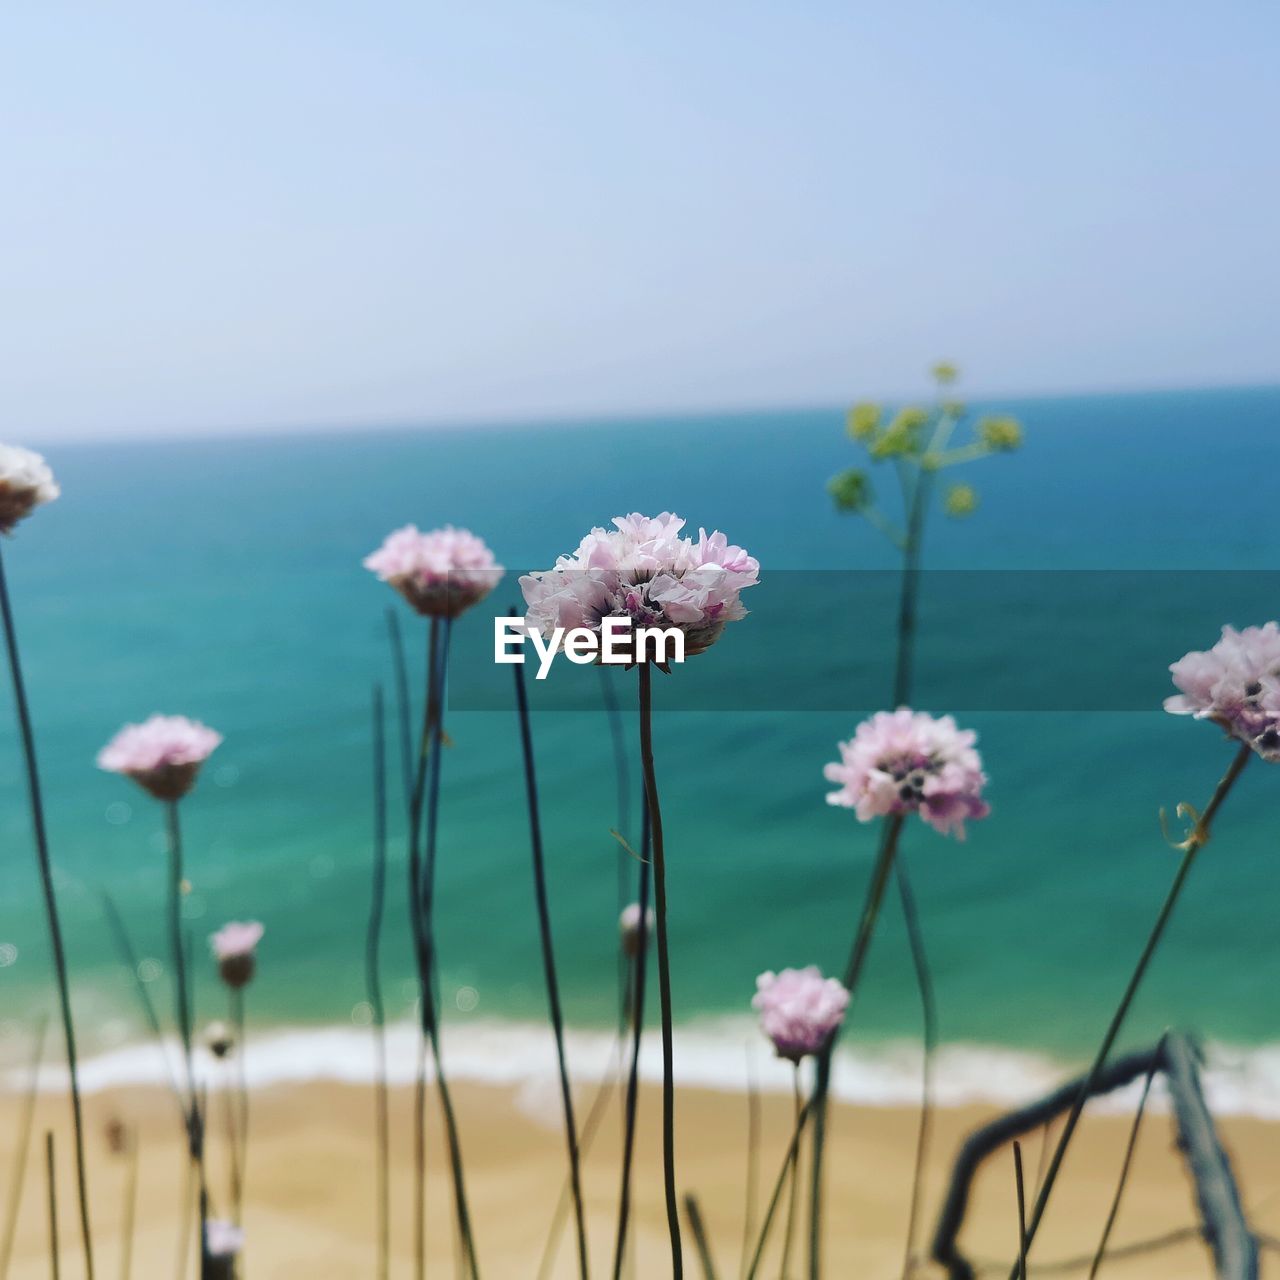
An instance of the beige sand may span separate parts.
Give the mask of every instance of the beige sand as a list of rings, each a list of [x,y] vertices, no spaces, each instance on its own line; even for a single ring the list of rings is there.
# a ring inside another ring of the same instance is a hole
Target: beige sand
[[[255,1093],[249,1183],[247,1280],[373,1277],[374,1165],[371,1092],[362,1088],[316,1084]],[[459,1085],[456,1090],[485,1277],[534,1277],[566,1170],[554,1088],[523,1092]],[[916,1117],[908,1110],[841,1107],[832,1118],[827,1277],[892,1278],[900,1275]],[[128,1091],[92,1096],[87,1103],[98,1280],[120,1276],[121,1224],[127,1161],[109,1151],[106,1133],[114,1116],[138,1129],[140,1177],[133,1276],[153,1280],[175,1277],[182,1169],[173,1100],[161,1091]],[[744,1197],[746,1100],[739,1095],[683,1090],[677,1102],[681,1187],[698,1193],[710,1230],[721,1280],[738,1275]],[[1128,1133],[1127,1118],[1087,1117],[1035,1253],[1042,1263],[1092,1249],[1106,1213]],[[41,1098],[13,1266],[14,1280],[50,1276],[41,1138],[46,1125],[55,1128],[63,1277],[82,1276],[65,1100]],[[1122,1244],[1194,1224],[1194,1205],[1166,1115],[1148,1116],[1114,1240]],[[638,1276],[657,1280],[670,1274],[661,1193],[658,1095],[648,1088],[642,1094],[636,1206]],[[1229,1118],[1221,1124],[1259,1228],[1280,1234],[1280,1125]],[[586,1165],[593,1275],[609,1276],[618,1191],[619,1114],[606,1112]],[[1016,1236],[1012,1160],[1005,1154],[983,1175],[965,1239],[974,1257],[1008,1262]],[[411,1097],[400,1089],[393,1094],[393,1276],[410,1277]],[[450,1201],[433,1108],[428,1231],[431,1274],[453,1275]],[[1211,1274],[1203,1244],[1193,1239],[1172,1249],[1107,1266],[1106,1275],[1175,1279]],[[928,1234],[949,1160],[966,1132],[991,1112],[975,1108],[939,1112],[925,1226]],[[790,1131],[790,1101],[777,1096],[764,1099],[762,1183],[772,1182]],[[21,1109],[20,1098],[4,1099],[0,1175],[6,1182]],[[223,1187],[220,1099],[215,1098],[211,1162],[215,1189]],[[565,1233],[553,1275],[576,1276],[571,1236]],[[1026,1152],[1033,1178],[1039,1143],[1033,1139]],[[779,1277],[780,1263],[772,1259],[762,1274]],[[688,1275],[701,1275],[690,1246]],[[790,1273],[802,1273],[798,1248]]]

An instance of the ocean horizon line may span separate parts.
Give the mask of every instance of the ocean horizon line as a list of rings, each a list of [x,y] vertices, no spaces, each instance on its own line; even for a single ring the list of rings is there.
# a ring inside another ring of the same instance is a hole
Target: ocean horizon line
[[[38,448],[160,444],[265,443],[313,437],[340,438],[361,435],[375,438],[410,434],[565,429],[687,423],[775,416],[844,413],[851,401],[835,397],[747,404],[723,403],[656,405],[651,408],[567,408],[563,410],[425,416],[420,418],[378,415],[327,420],[294,419],[201,425],[189,428],[141,427],[92,435],[33,432],[25,442]],[[1273,379],[1161,385],[1142,384],[1076,388],[1031,388],[961,389],[959,397],[971,405],[1035,404],[1076,400],[1083,401],[1198,395],[1272,393],[1280,389],[1280,376]],[[857,398],[891,405],[913,403],[921,398],[918,393],[887,391]]]

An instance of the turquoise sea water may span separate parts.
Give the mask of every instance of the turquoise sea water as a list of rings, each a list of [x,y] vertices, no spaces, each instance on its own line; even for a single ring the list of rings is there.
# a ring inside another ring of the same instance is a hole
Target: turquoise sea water
[[[89,1039],[139,1031],[131,994],[101,916],[100,889],[117,896],[142,955],[163,958],[161,813],[135,787],[94,769],[93,754],[121,722],[157,711],[191,713],[227,735],[186,809],[191,925],[198,940],[228,918],[257,917],[268,927],[250,1010],[257,1023],[349,1024],[363,997],[362,959],[370,864],[370,683],[389,679],[383,612],[394,599],[359,563],[393,525],[455,522],[482,534],[507,566],[544,566],[617,512],[672,509],[747,546],[770,573],[890,568],[880,537],[858,519],[834,514],[822,484],[856,457],[838,409],[608,422],[49,448],[64,494],[5,545],[37,728],[77,1005]],[[925,561],[938,569],[1017,570],[1026,589],[961,622],[955,576],[924,584],[921,702],[937,713],[955,708],[980,732],[995,813],[961,845],[914,824],[905,845],[935,966],[944,1038],[1078,1057],[1098,1035],[1175,867],[1156,820],[1159,808],[1205,801],[1231,753],[1214,729],[1163,715],[1164,663],[1214,640],[1217,622],[1256,623],[1280,613],[1273,577],[1221,573],[1280,569],[1268,476],[1275,462],[1280,389],[1027,400],[979,407],[1017,413],[1026,424],[1026,448],[972,468],[982,508],[964,524],[933,517]],[[822,767],[853,729],[892,644],[879,588],[827,611],[821,593],[857,592],[870,577],[809,575],[800,595],[765,594],[701,664],[659,683],[656,746],[668,833],[675,1002],[681,1021],[745,1012],[759,969],[812,962],[837,971],[848,949],[876,835],[825,803]],[[493,710],[453,709],[444,774],[438,909],[443,991],[450,1021],[543,1016],[515,713],[498,703]],[[1245,1047],[1278,1041],[1274,994],[1280,985],[1276,876],[1280,773],[1259,763],[1247,771],[1217,827],[1132,1020],[1131,1039],[1175,1023]],[[607,1027],[614,1013],[619,820],[608,724],[599,712],[543,710],[535,719],[558,952],[570,1022]],[[0,694],[0,1021],[11,1036],[50,1004],[48,960],[7,684]],[[919,1015],[901,921],[888,909],[873,952],[855,1031],[867,1043],[916,1034]],[[408,1012],[415,988],[402,919],[403,827],[394,815],[385,981],[393,1014]],[[456,626],[459,678],[489,661],[493,608]],[[707,711],[687,692],[718,678],[730,689],[731,708]],[[598,672],[573,668],[587,702],[597,699]],[[619,679],[631,739],[633,681]],[[1142,573],[1052,578],[1065,569]],[[1069,628],[1094,608],[1077,650]],[[401,614],[412,645],[421,645],[420,624]],[[511,577],[493,602],[517,598]]]

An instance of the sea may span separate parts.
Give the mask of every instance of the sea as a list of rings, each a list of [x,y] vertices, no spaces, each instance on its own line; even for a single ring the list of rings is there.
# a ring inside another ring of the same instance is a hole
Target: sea
[[[827,802],[823,767],[864,716],[888,705],[895,631],[896,553],[868,520],[833,508],[827,478],[866,459],[836,406],[795,410],[49,445],[63,497],[27,520],[3,546],[35,726],[87,1088],[164,1076],[104,909],[104,892],[118,905],[161,1017],[170,1022],[163,813],[138,787],[95,768],[95,753],[121,724],[158,712],[196,716],[226,736],[182,808],[199,1019],[226,1016],[205,938],[228,919],[260,919],[266,930],[248,1003],[254,1081],[367,1078],[373,1055],[364,960],[374,849],[372,697],[383,690],[390,761],[387,913],[381,960],[395,1078],[412,1074],[415,983],[405,920],[405,821],[387,612],[394,609],[410,658],[412,715],[419,715],[425,627],[360,562],[395,526],[454,523],[480,534],[510,571],[492,597],[455,624],[439,821],[437,924],[445,1058],[457,1076],[537,1087],[553,1070],[511,668],[493,665],[493,619],[519,602],[519,571],[544,568],[618,513],[672,511],[747,548],[761,563],[761,583],[716,646],[655,681],[655,756],[666,831],[678,1079],[717,1088],[787,1083],[751,1019],[757,973],[811,963],[838,974],[849,951],[878,833]],[[902,842],[938,994],[942,1101],[1017,1100],[1089,1060],[1177,867],[1178,804],[1203,805],[1233,754],[1217,728],[1163,712],[1170,661],[1214,642],[1221,624],[1259,624],[1280,614],[1279,532],[1266,480],[1277,463],[1280,388],[983,400],[973,412],[1017,415],[1024,445],[940,475],[925,537],[915,703],[978,731],[993,812],[958,841],[912,821]],[[619,1028],[618,910],[636,888],[639,817],[635,674],[561,665],[549,681],[529,681],[555,946],[573,1065],[584,1078],[610,1069]],[[1225,804],[1124,1033],[1135,1046],[1174,1026],[1204,1037],[1217,1106],[1280,1117],[1279,769],[1256,760]],[[50,962],[10,688],[0,691],[0,1059],[18,1079],[40,1023],[54,1012]],[[842,1048],[838,1091],[869,1102],[909,1102],[919,1091],[921,1009],[901,914],[890,894]],[[979,507],[962,521],[941,508],[950,481],[972,484]],[[892,463],[869,470],[884,511],[899,516]]]

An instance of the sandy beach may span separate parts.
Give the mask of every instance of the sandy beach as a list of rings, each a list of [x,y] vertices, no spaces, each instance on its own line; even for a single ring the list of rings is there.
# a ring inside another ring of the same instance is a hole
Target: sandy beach
[[[254,1280],[373,1276],[374,1162],[371,1091],[353,1086],[316,1084],[255,1091],[248,1180],[246,1276]],[[535,1277],[564,1179],[563,1137],[553,1085],[511,1090],[459,1084],[456,1091],[484,1275]],[[128,1158],[111,1152],[107,1134],[115,1119],[137,1131],[139,1160],[137,1222],[132,1275],[149,1278],[175,1275],[183,1170],[172,1098],[153,1089],[97,1093],[86,1099],[98,1274],[119,1276]],[[908,1109],[838,1107],[832,1117],[827,1275],[891,1279],[900,1276],[916,1116]],[[683,1190],[697,1193],[710,1232],[718,1276],[739,1275],[746,1168],[744,1095],[685,1089],[678,1098],[679,1171]],[[1086,1118],[1036,1249],[1041,1264],[1092,1251],[1106,1214],[1130,1128],[1128,1117],[1104,1114]],[[55,1131],[62,1275],[81,1275],[66,1101],[53,1094],[40,1097],[12,1270],[14,1280],[50,1276],[42,1137],[48,1127]],[[1113,1241],[1121,1246],[1195,1224],[1195,1208],[1166,1114],[1148,1115]],[[669,1272],[662,1201],[657,1091],[647,1087],[642,1095],[635,1206],[637,1276],[658,1278]],[[1280,1167],[1274,1158],[1280,1125],[1248,1119],[1225,1119],[1220,1124],[1258,1230],[1280,1232]],[[608,1274],[616,1219],[620,1122],[615,1098],[603,1112],[585,1167],[594,1274]],[[994,1159],[980,1182],[964,1240],[973,1259],[1008,1265],[1015,1237],[1013,1169],[1008,1155]],[[393,1276],[411,1275],[411,1094],[402,1088],[392,1094]],[[429,1264],[434,1274],[452,1274],[454,1250],[448,1187],[434,1108],[428,1210]],[[950,1157],[966,1133],[993,1113],[988,1108],[956,1108],[938,1112],[923,1239],[929,1235]],[[1193,1238],[1157,1253],[1111,1262],[1107,1273],[1175,1279],[1212,1274],[1204,1243]],[[762,1098],[761,1205],[765,1202],[789,1135],[791,1100],[775,1095]],[[221,1136],[223,1098],[212,1098],[210,1177],[215,1194],[226,1185]],[[1,1158],[6,1180],[19,1127],[22,1099],[10,1095],[3,1103]],[[563,1234],[554,1266],[543,1275],[576,1275],[570,1234]],[[1040,1142],[1027,1143],[1028,1176],[1033,1178]],[[781,1262],[773,1257],[761,1274],[779,1275]],[[688,1240],[689,1274],[700,1274]],[[802,1271],[798,1245],[789,1275]],[[583,1090],[579,1105],[588,1110],[593,1091]]]

